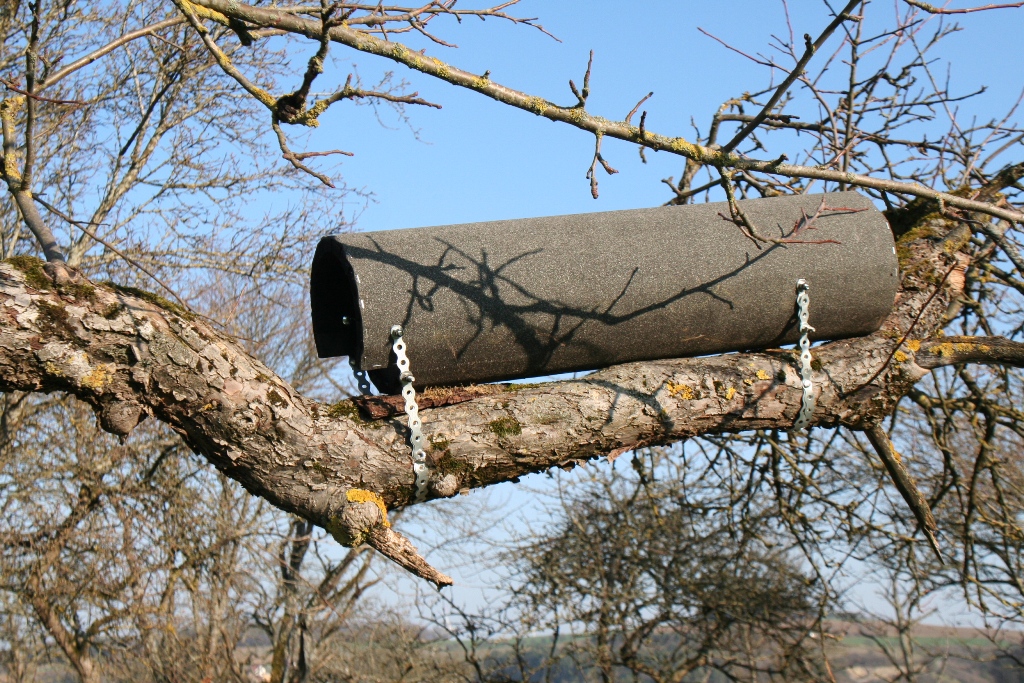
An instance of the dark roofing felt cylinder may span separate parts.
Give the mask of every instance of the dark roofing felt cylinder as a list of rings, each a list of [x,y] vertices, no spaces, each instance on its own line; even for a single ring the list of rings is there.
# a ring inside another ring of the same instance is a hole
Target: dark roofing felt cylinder
[[[898,280],[893,237],[885,219],[866,197],[851,192],[742,201],[741,208],[761,233],[790,243],[757,245],[729,220],[726,204],[693,205],[328,236],[319,241],[311,270],[311,301],[315,341],[320,357],[351,356],[383,393],[399,391],[389,332],[394,324],[402,325],[417,386],[459,385],[593,369],[624,362],[708,354],[778,346],[798,340],[795,300],[797,279],[804,278],[810,285],[810,321],[817,339],[845,338],[874,332],[892,308]]]

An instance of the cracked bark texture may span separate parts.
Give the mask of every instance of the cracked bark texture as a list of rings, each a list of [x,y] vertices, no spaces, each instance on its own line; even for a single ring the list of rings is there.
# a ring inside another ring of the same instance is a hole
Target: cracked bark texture
[[[125,437],[140,420],[150,415],[178,433],[188,445],[252,493],[328,529],[343,543],[369,543],[410,570],[441,585],[451,580],[410,557],[411,545],[386,527],[386,509],[413,504],[414,478],[403,416],[365,421],[351,400],[328,405],[301,396],[273,372],[203,320],[152,294],[91,282],[76,274],[55,284],[39,260],[21,257],[0,263],[0,390],[67,392],[92,405],[105,430]],[[431,471],[428,500],[603,456],[613,457],[636,447],[670,443],[703,434],[790,428],[800,407],[801,393],[796,352],[778,349],[758,352],[618,365],[576,380],[533,385],[510,385],[421,412]],[[902,282],[893,311],[879,331],[869,336],[816,346],[814,383],[818,398],[812,425],[859,429],[878,423],[930,368],[954,362],[959,356],[928,340],[940,328],[948,306],[960,296],[967,259],[958,251],[969,242],[969,229],[933,214],[927,230],[913,230],[899,242]],[[953,352],[980,354],[962,339]]]

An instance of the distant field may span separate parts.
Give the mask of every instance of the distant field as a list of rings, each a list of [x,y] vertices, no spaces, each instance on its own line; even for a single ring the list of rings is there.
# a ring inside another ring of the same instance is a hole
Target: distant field
[[[986,632],[975,629],[928,626],[920,626],[914,629],[912,640],[914,683],[1024,683],[1024,633],[1006,632]],[[887,683],[900,680],[901,670],[907,668],[899,638],[879,627],[842,621],[829,622],[830,635],[826,647],[835,683]],[[496,663],[513,661],[513,649],[509,641],[497,641],[479,647],[479,658],[510,677],[499,679],[512,682],[520,680],[514,667],[503,668]],[[270,665],[270,652],[264,636],[254,631],[242,649],[253,683],[260,683],[259,664]],[[549,673],[549,683],[590,683],[596,680],[592,671],[582,671],[565,658]],[[548,636],[539,635],[519,641],[519,654],[536,667],[550,651],[551,641]],[[39,683],[72,683],[75,679],[70,668],[57,661],[40,665],[35,680]],[[457,665],[462,662],[462,648],[451,639],[424,643],[424,648]],[[680,683],[730,683],[723,675],[702,671],[684,679]],[[650,683],[646,678],[635,679],[624,670],[619,680],[625,683]],[[0,683],[11,680],[0,667]],[[899,662],[900,668],[887,656],[886,651]],[[416,683],[417,679],[405,678],[402,683]],[[391,683],[383,680],[365,679],[374,683]],[[571,639],[562,638],[563,648]],[[387,657],[388,653],[378,653],[378,657]],[[474,681],[471,677],[461,680]]]

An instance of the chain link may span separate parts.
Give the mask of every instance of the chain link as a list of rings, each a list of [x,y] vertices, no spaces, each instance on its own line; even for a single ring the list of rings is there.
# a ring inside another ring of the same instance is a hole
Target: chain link
[[[405,411],[408,418],[409,434],[409,443],[412,451],[413,467],[415,475],[415,486],[416,490],[415,499],[417,503],[423,502],[426,497],[429,474],[425,451],[422,446],[423,439],[421,422],[418,416],[418,405],[416,401],[416,393],[413,387],[414,377],[410,371],[409,360],[405,352],[406,346],[403,337],[403,331],[401,325],[396,325],[391,328],[391,334],[393,341],[393,350],[397,360],[402,386],[402,395],[405,400]]]
[[[349,360],[350,367],[357,384],[360,395],[366,396],[370,394],[370,385],[367,377],[367,373],[359,368],[355,359],[350,355]]]
[[[802,278],[797,281],[797,295],[796,300],[798,313],[800,337],[799,341],[800,355],[800,371],[802,383],[802,394],[801,407],[793,426],[793,431],[802,430],[808,428],[816,405],[812,379],[812,360],[809,335],[815,329],[808,324],[809,314],[809,284]]]

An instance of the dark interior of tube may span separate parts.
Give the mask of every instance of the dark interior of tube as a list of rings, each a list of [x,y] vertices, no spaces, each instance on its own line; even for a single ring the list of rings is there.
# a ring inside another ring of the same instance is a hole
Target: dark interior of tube
[[[362,324],[357,281],[353,270],[344,252],[344,247],[331,237],[325,237],[318,245],[312,264],[310,289],[313,332],[318,356],[322,358],[342,356],[348,356],[361,363],[363,349]]]

